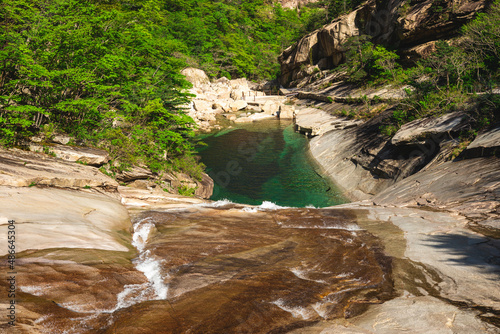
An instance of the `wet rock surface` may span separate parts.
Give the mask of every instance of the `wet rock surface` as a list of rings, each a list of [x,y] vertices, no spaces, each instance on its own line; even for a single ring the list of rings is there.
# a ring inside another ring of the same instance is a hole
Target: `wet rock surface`
[[[355,226],[348,213],[340,212],[334,213],[304,209],[283,210],[251,213],[235,208],[227,207],[223,209],[191,209],[186,212],[158,212],[146,213],[147,222],[155,224],[155,234],[149,238],[147,249],[162,260],[162,268],[168,287],[167,301],[139,304],[115,313],[115,323],[106,331],[138,333],[202,332],[206,333],[239,332],[266,333],[273,330],[282,331],[302,327],[319,319],[330,319],[355,315],[371,303],[379,303],[391,296],[390,260],[383,256],[376,241]]]
[[[352,214],[347,211],[320,211],[313,209],[268,211],[231,205],[218,208],[196,205],[182,209],[140,213],[135,220],[133,242],[138,251],[73,250],[64,247],[20,252],[16,265],[19,298],[18,329],[22,332],[62,333],[66,330],[75,333],[109,332],[146,333],[173,333],[196,332],[213,333],[247,331],[262,333],[300,328],[319,320],[351,317],[363,311],[369,304],[380,303],[392,297],[391,260],[383,254],[381,246],[370,234],[356,226]],[[1,282],[0,289],[6,291],[6,282]],[[1,300],[2,308],[7,302],[3,296]]]
[[[353,203],[327,209],[268,209],[217,202],[193,205],[186,203],[153,211],[135,211],[133,243],[136,248],[123,251],[57,248],[21,251],[18,261],[18,333],[96,333],[176,333],[197,332],[210,333],[235,332],[261,333],[278,332],[303,333],[397,333],[404,331],[414,333],[500,333],[496,325],[500,312],[499,287],[496,283],[500,274],[499,264],[491,261],[500,255],[498,241],[468,230],[465,219],[455,214],[411,208],[376,207],[369,202]],[[0,289],[6,295],[6,282],[1,282]],[[7,301],[1,297],[2,308]]]
[[[16,268],[16,328],[0,323],[0,332],[27,333],[267,333],[271,332],[318,333],[500,333],[500,288],[497,283],[500,275],[500,246],[498,239],[500,171],[498,158],[485,156],[470,158],[465,154],[453,162],[440,158],[448,142],[437,138],[418,147],[426,158],[410,156],[398,147],[376,133],[380,118],[351,127],[323,115],[326,128],[311,141],[311,151],[339,181],[371,200],[325,209],[309,209],[252,207],[172,195],[144,183],[144,188],[116,187],[105,193],[107,176],[94,174],[95,168],[66,162],[50,157],[17,151],[1,152],[0,178],[4,184],[0,189],[0,244],[6,245],[8,219],[15,219],[19,238]],[[6,310],[9,304],[7,279],[0,282],[0,308]],[[478,137],[479,147],[496,147],[495,132]],[[0,270],[7,272],[7,257],[3,249]],[[49,188],[27,187],[41,180]],[[53,187],[75,187],[78,191]]]

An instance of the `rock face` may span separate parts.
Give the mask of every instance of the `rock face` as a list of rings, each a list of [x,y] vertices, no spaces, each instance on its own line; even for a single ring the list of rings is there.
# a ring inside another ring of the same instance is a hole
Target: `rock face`
[[[498,219],[500,208],[500,162],[498,158],[491,157],[489,158],[479,158],[445,162],[437,167],[425,170],[410,176],[389,187],[375,196],[373,200],[376,204],[383,205],[416,206],[426,206],[455,211],[469,218],[473,222],[480,224]]]
[[[450,137],[464,126],[466,118],[467,118],[465,114],[461,112],[453,112],[437,118],[428,118],[420,119],[404,124],[398,132],[392,137],[391,142],[394,145],[423,144],[427,138],[434,136],[442,136],[448,134]]]
[[[101,173],[97,168],[68,162],[42,154],[39,154],[17,150],[10,150],[0,149],[0,185],[4,186],[23,187],[27,187],[35,185],[65,188],[95,188],[112,190],[116,190],[118,183],[111,178]]]
[[[496,128],[481,134],[475,138],[475,139],[466,149],[463,155],[466,157],[491,156],[495,155],[500,149],[500,127]]]
[[[66,161],[77,162],[93,166],[100,166],[106,163],[110,160],[108,153],[106,151],[98,149],[86,147],[80,147],[60,145],[57,144],[53,145],[48,145],[30,144],[30,150],[36,152],[47,152],[51,154]]]
[[[301,110],[296,117],[295,126],[295,130],[310,137],[320,136],[332,130],[340,130],[357,126],[363,122],[358,120],[350,120],[338,117],[334,117],[325,111],[314,108],[306,108]]]
[[[186,76],[186,79],[193,84],[193,87],[201,87],[205,85],[209,85],[210,81],[208,77],[204,71],[199,69],[193,68],[186,68],[181,71],[182,75]]]
[[[180,188],[185,188],[194,189],[194,195],[203,198],[208,198],[212,196],[214,184],[213,180],[205,173],[202,173],[201,180],[195,179],[184,173],[176,172],[168,173],[162,176],[162,181],[167,183],[169,187],[173,193],[177,193]]]
[[[137,180],[153,178],[153,173],[147,169],[135,166],[134,166],[128,170],[126,170],[116,176],[119,181],[125,182],[129,182]]]
[[[283,8],[288,8],[293,9],[298,8],[301,6],[303,6],[309,3],[314,3],[318,1],[319,0],[280,0],[280,2]]]
[[[321,70],[332,68],[342,62],[344,50],[343,45],[350,36],[371,35],[374,41],[391,47],[398,46],[402,51],[403,60],[410,61],[415,58],[432,52],[436,40],[455,35],[461,26],[473,18],[476,13],[483,11],[488,4],[487,0],[472,1],[464,0],[457,2],[453,0],[445,0],[438,3],[431,0],[412,2],[384,0],[380,1],[369,1],[357,8],[353,11],[336,19],[331,23],[305,36],[299,41],[285,50],[280,56],[281,70],[280,83],[286,87],[295,86],[304,74],[301,68],[305,66],[318,66]]]
[[[452,151],[459,146],[458,130],[467,125],[468,119],[461,113],[453,113],[438,117],[418,120],[408,123],[400,129],[392,139],[380,134],[379,129],[385,118],[393,113],[389,110],[367,121],[354,121],[337,117],[316,108],[301,109],[296,118],[296,129],[312,138],[310,142],[310,149],[313,156],[336,183],[341,186],[352,199],[367,199],[373,196],[378,200],[384,199],[381,204],[396,203],[407,205],[416,205],[432,203],[437,207],[448,207],[452,201],[465,212],[469,212],[457,197],[451,193],[462,194],[461,185],[466,184],[470,192],[459,196],[465,199],[472,199],[475,194],[483,194],[469,203],[472,209],[482,201],[487,210],[496,210],[485,203],[499,201],[495,194],[500,186],[496,181],[500,176],[490,171],[497,170],[497,158],[486,159],[496,150],[499,130],[495,129],[481,135],[460,155],[461,159],[474,157],[479,158],[453,162],[449,161]],[[483,220],[494,220],[497,214],[481,216]],[[476,189],[473,184],[485,186]],[[450,203],[442,200],[448,198]]]

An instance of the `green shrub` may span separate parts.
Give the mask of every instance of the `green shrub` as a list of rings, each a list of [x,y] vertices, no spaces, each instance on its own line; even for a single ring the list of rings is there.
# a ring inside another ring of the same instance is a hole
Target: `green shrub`
[[[197,188],[193,188],[186,185],[182,185],[178,187],[178,193],[183,196],[186,196],[193,197],[195,193],[196,189]]]

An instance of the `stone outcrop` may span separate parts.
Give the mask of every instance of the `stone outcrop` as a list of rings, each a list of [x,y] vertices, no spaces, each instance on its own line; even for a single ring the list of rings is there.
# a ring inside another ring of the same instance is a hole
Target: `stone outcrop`
[[[479,158],[460,161],[450,161],[453,151],[459,148],[458,131],[467,126],[469,119],[462,113],[451,113],[440,117],[421,119],[408,123],[400,129],[392,139],[380,134],[379,129],[386,117],[390,117],[393,112],[389,110],[367,121],[350,121],[316,108],[304,108],[296,116],[296,129],[311,137],[310,148],[313,156],[333,180],[344,189],[347,195],[353,199],[366,199],[375,197],[380,204],[399,203],[398,205],[428,205],[442,208],[455,206],[469,215],[473,213],[464,206],[469,205],[472,211],[482,212],[478,219],[493,221],[496,216],[496,207],[489,207],[486,203],[498,201],[496,193],[500,187],[497,180],[500,176],[492,171],[499,170],[497,158],[488,158],[498,147],[498,128],[480,135],[458,158]],[[467,188],[470,193],[461,191],[462,184],[467,184]],[[468,204],[463,204],[459,198],[471,200]],[[483,203],[485,208],[483,213],[477,206]],[[488,215],[489,210],[494,210],[494,214]],[[461,195],[457,198],[452,192]],[[465,180],[471,180],[470,186]]]
[[[18,252],[33,249],[77,248],[82,249],[95,249],[128,252],[128,248],[123,245],[124,235],[130,239],[130,231],[131,225],[128,213],[118,200],[105,195],[71,190],[45,188],[11,187],[0,186],[0,242],[6,246],[8,220],[16,220],[16,233],[20,236],[15,246]],[[7,248],[0,250],[0,254],[5,255]],[[60,176],[67,177],[62,170]]]
[[[479,223],[483,221],[498,219],[500,207],[500,161],[494,157],[488,158],[479,158],[445,162],[434,168],[430,168],[419,172],[404,179],[382,191],[372,199],[378,205],[421,206],[432,207],[454,211],[468,217],[473,222]]]
[[[186,68],[181,71],[181,74],[185,76],[188,81],[192,83],[194,88],[202,87],[205,85],[209,85],[210,81],[208,77],[204,71],[199,69],[193,68]]]
[[[325,111],[314,108],[304,108],[297,114],[295,122],[295,130],[310,137],[320,136],[332,130],[342,130],[348,128],[354,127],[362,123],[362,121],[356,120],[350,120],[339,117],[333,117]]]
[[[455,112],[453,113],[449,113],[437,118],[427,117],[429,118],[418,119],[403,125],[391,139],[391,144],[396,145],[410,145],[425,144],[426,140],[432,137],[440,136],[441,137],[448,135],[449,138],[453,138],[454,134],[462,129],[466,122],[467,118],[466,114],[462,112]]]
[[[201,180],[195,179],[184,173],[180,172],[173,172],[162,175],[161,181],[166,183],[170,192],[174,193],[178,192],[180,188],[185,188],[194,189],[194,195],[203,198],[208,198],[212,196],[214,184],[213,180],[205,173],[202,173]]]
[[[282,0],[278,1],[280,2],[283,8],[297,9],[309,3],[314,3],[318,1],[319,0]]]
[[[333,68],[343,61],[345,49],[343,45],[349,37],[361,35],[371,35],[374,42],[383,44],[393,48],[398,46],[401,50],[402,60],[408,62],[432,52],[434,47],[434,41],[445,38],[449,39],[458,33],[460,27],[469,21],[479,12],[484,11],[489,2],[488,0],[471,1],[467,0],[458,1],[446,0],[438,2],[430,0],[414,2],[384,0],[380,1],[370,0],[351,12],[336,19],[329,24],[305,36],[295,44],[286,49],[280,56],[281,72],[280,83],[286,87],[295,86],[302,77],[306,75],[304,68],[317,66],[321,70]]]
[[[56,144],[52,144],[42,145],[34,143],[29,145],[30,150],[36,152],[46,152],[64,160],[73,162],[77,162],[88,165],[95,166],[100,166],[107,163],[110,159],[109,155],[106,151],[98,149],[86,147],[68,146]]]
[[[153,173],[149,170],[145,168],[134,166],[116,175],[117,180],[124,182],[131,182],[137,180],[141,180],[146,179],[153,178]]]
[[[496,128],[481,134],[477,136],[473,142],[468,145],[466,149],[462,156],[470,158],[481,156],[493,156],[497,154],[500,150],[500,127]]]
[[[41,186],[47,186],[65,188],[91,188],[112,190],[116,190],[118,183],[111,178],[101,173],[97,168],[69,162],[40,153],[35,153],[18,150],[10,150],[0,149],[0,186],[24,187],[28,187],[36,185]]]

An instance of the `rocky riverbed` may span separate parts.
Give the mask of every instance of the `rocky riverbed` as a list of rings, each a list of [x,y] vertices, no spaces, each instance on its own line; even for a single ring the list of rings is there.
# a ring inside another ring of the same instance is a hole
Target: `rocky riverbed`
[[[0,238],[3,249],[2,273],[9,273],[7,240],[9,221],[15,221],[16,236],[15,285],[15,328],[3,321],[0,328],[8,333],[161,333],[282,332],[305,333],[430,333],[499,333],[500,289],[498,285],[500,244],[493,234],[495,224],[497,161],[493,156],[439,164],[386,187],[372,199],[326,209],[304,209],[282,208],[268,204],[256,207],[184,197],[154,190],[120,186],[95,168],[36,153],[4,151],[0,157],[2,168]],[[7,319],[12,284],[4,279],[0,285],[1,318]],[[332,135],[361,128],[345,123],[313,138],[311,147]],[[479,144],[484,146],[491,141],[491,135],[484,135]]]

